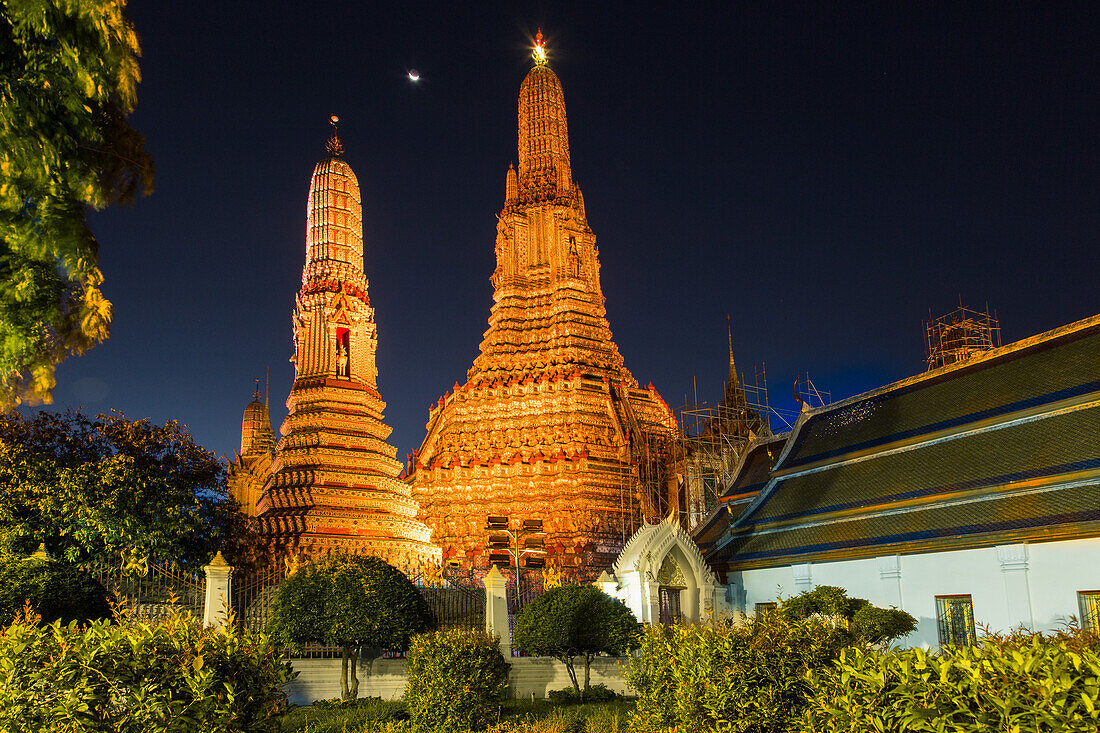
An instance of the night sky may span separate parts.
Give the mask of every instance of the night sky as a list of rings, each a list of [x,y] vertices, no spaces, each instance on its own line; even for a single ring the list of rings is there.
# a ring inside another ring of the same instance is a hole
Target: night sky
[[[157,166],[156,192],[135,205],[92,215],[114,317],[111,340],[59,368],[56,405],[187,424],[199,442],[221,455],[238,450],[241,415],[257,378],[270,366],[273,422],[278,431],[292,379],[290,317],[304,259],[306,197],[313,164],[324,155],[330,113],[341,116],[340,134],[362,189],[367,277],[379,327],[379,386],[400,458],[420,445],[430,404],[464,378],[478,350],[491,304],[495,215],[502,208],[508,162],[516,160],[516,102],[538,25],[566,94],[573,168],[599,248],[608,318],[627,367],[643,385],[651,381],[675,410],[687,400],[720,400],[726,369],[726,313],[731,316],[736,361],[744,372],[765,362],[773,407],[793,410],[792,381],[803,371],[837,400],[923,370],[923,320],[964,303],[997,309],[1006,344],[1099,312],[1100,156],[1099,4],[997,3],[963,9],[956,3],[866,3],[862,9],[792,3],[488,3],[142,3],[134,0],[129,11],[143,42],[142,83],[132,125],[144,134]]]

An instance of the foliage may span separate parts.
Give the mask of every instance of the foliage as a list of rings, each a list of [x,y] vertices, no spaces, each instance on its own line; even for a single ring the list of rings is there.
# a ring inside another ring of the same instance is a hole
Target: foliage
[[[841,621],[851,637],[853,643],[876,644],[887,644],[912,632],[916,627],[916,619],[907,612],[893,608],[887,609],[874,606],[864,599],[849,598],[843,589],[833,586],[820,586],[783,601],[779,609],[788,619],[796,621],[816,616]]]
[[[637,621],[632,612],[620,601],[609,596],[591,585],[565,585],[549,590],[520,611],[516,619],[512,644],[522,653],[537,656],[553,656],[565,664],[577,695],[582,701],[589,686],[591,660],[597,654],[621,655],[637,646]],[[573,659],[580,656],[584,663],[584,688],[579,685]]]
[[[398,570],[379,558],[333,553],[317,563],[303,565],[281,583],[272,604],[268,630],[277,642],[291,647],[305,643],[342,646],[341,694],[344,699],[356,699],[358,690],[357,668],[361,647],[394,650],[406,650],[413,635],[427,629],[431,622],[428,606],[415,586]]]
[[[326,700],[317,700],[312,705],[303,707],[291,707],[282,720],[282,729],[288,731],[302,730],[311,733],[341,733],[358,730],[377,730],[391,723],[399,723],[410,718],[403,702],[399,701],[383,700],[378,697],[368,697],[350,701],[337,698]]]
[[[68,563],[48,560],[12,558],[0,560],[0,626],[5,626],[13,621],[27,602],[46,623],[58,620],[63,624],[71,622],[110,617],[111,613],[107,600],[107,592],[103,585],[89,574]]]
[[[599,683],[594,685],[590,685],[584,693],[583,701],[574,688],[568,687],[558,690],[549,691],[548,698],[555,701],[564,702],[605,702],[617,699],[619,695],[602,683]]]
[[[42,411],[29,418],[14,412],[0,414],[0,542],[25,555],[44,541],[51,553],[72,561],[117,557],[125,552],[168,559],[193,567],[208,562],[220,544],[223,528],[234,512],[226,497],[224,468],[214,454],[195,443],[184,427],[173,421],[158,427],[147,420],[129,421],[116,412],[91,419],[78,412],[53,413]]]
[[[483,631],[452,629],[418,635],[413,640],[408,655],[408,682],[404,698],[412,720],[420,728],[433,731],[457,731],[483,728],[498,715],[498,709],[508,687],[508,666],[503,657],[497,639]]]
[[[739,618],[720,620],[707,625],[649,627],[629,673],[629,683],[639,694],[633,723],[637,731],[658,731],[675,730],[686,733],[721,730],[758,733],[798,730],[790,726],[813,691],[805,677],[806,670],[820,669],[835,659],[848,638],[842,631],[814,620],[793,621],[778,613],[745,621]]]
[[[937,655],[920,648],[886,651],[864,648],[845,648],[834,666],[810,671],[806,680],[816,691],[806,708],[802,721],[804,730],[825,731],[1009,731],[1097,731],[1100,727],[1100,644],[1094,636],[1090,639],[1063,633],[1051,637],[1020,633],[1009,636],[987,636],[973,646],[947,647]]]
[[[508,699],[500,703],[500,719],[487,728],[487,733],[625,733],[632,704],[628,701],[617,700],[609,703],[597,703],[571,704],[566,707],[545,699]],[[410,721],[401,719],[402,704],[395,701],[380,701],[374,699],[364,709],[353,705],[343,708],[310,706],[304,707],[291,707],[283,719],[283,731],[307,733],[423,733],[423,729],[416,726]],[[398,711],[398,715],[390,716],[386,711]]]
[[[161,732],[276,731],[286,699],[280,688],[293,677],[292,671],[265,636],[203,626],[190,615],[174,612],[156,624],[132,622],[124,609],[116,620],[95,620],[86,626],[53,624],[42,626],[38,617],[27,612],[0,633],[0,730],[25,731],[65,730],[74,732],[112,730]]]
[[[132,201],[137,191],[151,192],[153,167],[142,136],[128,126],[124,117],[134,109],[139,78],[139,40],[125,13],[125,0],[8,0],[0,5],[0,188],[0,409],[24,400],[48,401],[55,382],[55,365],[70,355],[80,354],[108,337],[112,308],[99,289],[103,279],[98,266],[98,245],[85,220],[86,210]]]

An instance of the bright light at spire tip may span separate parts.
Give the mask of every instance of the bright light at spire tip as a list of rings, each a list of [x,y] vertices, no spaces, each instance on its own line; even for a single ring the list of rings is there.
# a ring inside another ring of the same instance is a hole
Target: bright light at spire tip
[[[545,48],[545,42],[540,28],[539,28],[536,35],[535,42],[535,47],[533,51],[532,56],[535,61],[536,65],[545,65],[547,62],[547,56]]]

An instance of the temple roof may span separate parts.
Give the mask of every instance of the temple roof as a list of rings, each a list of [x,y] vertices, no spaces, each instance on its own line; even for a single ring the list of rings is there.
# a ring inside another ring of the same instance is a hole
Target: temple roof
[[[772,471],[749,451],[727,495],[759,489],[758,496],[730,528],[729,534],[710,548],[710,562],[728,570],[860,557],[1100,534],[1100,325],[1100,315],[838,403],[803,413]]]

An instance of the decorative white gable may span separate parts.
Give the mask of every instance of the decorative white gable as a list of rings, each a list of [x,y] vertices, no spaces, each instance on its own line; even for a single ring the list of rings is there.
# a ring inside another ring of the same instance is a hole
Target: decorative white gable
[[[667,593],[679,592],[680,608],[684,622],[697,622],[726,611],[723,588],[714,574],[706,564],[697,546],[671,515],[662,522],[641,528],[627,542],[613,567],[613,575],[603,574],[596,583],[607,593],[623,600],[641,622],[653,624],[660,621],[660,591],[663,586]]]

